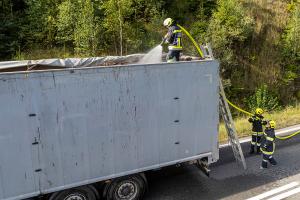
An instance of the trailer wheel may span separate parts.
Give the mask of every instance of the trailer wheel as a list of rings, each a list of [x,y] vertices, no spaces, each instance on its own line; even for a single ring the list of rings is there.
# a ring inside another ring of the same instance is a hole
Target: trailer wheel
[[[74,188],[66,190],[52,194],[49,200],[97,200],[97,196],[99,196],[94,192],[97,191],[90,187],[92,187],[92,186],[81,186],[83,187]]]
[[[142,198],[146,190],[146,179],[139,175],[131,175],[133,176],[129,176],[120,178],[114,180],[108,185],[107,186],[107,191],[105,195],[106,199],[107,200],[138,200]]]

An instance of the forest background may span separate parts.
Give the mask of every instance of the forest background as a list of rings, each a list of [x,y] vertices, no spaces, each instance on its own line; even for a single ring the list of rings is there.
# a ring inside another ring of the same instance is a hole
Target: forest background
[[[147,52],[152,48],[159,44],[166,30],[162,25],[163,20],[167,17],[173,18],[193,35],[199,44],[209,42],[211,43],[215,55],[221,62],[221,74],[226,86],[226,93],[229,98],[245,109],[252,111],[258,106],[270,112],[282,109],[288,106],[295,106],[299,104],[300,96],[300,0],[163,0],[6,0],[0,0],[0,60],[14,60],[56,58],[105,56],[110,55],[124,55]],[[184,55],[197,55],[192,43],[185,36],[184,41]]]

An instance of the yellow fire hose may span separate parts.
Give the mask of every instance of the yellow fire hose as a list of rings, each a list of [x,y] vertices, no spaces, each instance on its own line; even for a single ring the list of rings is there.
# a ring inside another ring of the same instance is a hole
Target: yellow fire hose
[[[226,98],[226,100],[228,103],[230,105],[234,108],[241,112],[246,114],[252,116],[253,114],[242,109],[235,105]],[[277,139],[284,140],[291,138],[294,136],[298,135],[299,133],[300,135],[300,130],[296,132],[286,136],[281,136],[283,137],[279,136],[276,136]]]
[[[242,109],[235,105],[226,98],[226,100],[228,103],[230,105],[234,108],[241,112],[242,112],[248,115],[252,116],[253,114]]]
[[[227,99],[226,100],[228,103],[230,105],[234,108],[241,112],[242,112],[248,115],[252,116],[253,114],[242,109],[235,105]],[[298,135],[300,132],[300,130],[296,132],[286,136],[281,136],[283,137],[279,136],[276,136],[277,139],[284,140],[291,138],[294,136]]]
[[[201,58],[205,57],[203,55],[203,53],[200,48],[196,41],[194,39],[187,30],[178,24],[177,25],[189,38],[192,42],[196,48]]]
[[[203,59],[203,56],[204,58],[203,53],[200,48],[196,41],[194,39],[187,30],[178,24],[177,25],[189,38],[192,42],[196,48],[199,54]],[[226,98],[226,100],[230,106],[231,105],[234,108],[243,113],[248,115],[252,116],[253,114],[240,108],[231,102]],[[277,139],[284,140],[291,138],[299,134],[300,134],[300,130],[296,132],[286,136],[280,137],[282,136],[276,136]]]
[[[276,136],[277,139],[284,140],[288,139],[299,134],[300,132],[300,131],[298,131],[294,133],[286,136],[280,137],[282,136]]]
[[[230,105],[234,108],[241,112],[246,114],[252,116],[253,114],[242,109],[235,105],[226,98],[226,100],[228,103]],[[293,137],[294,136],[298,135],[299,133],[300,135],[300,130],[296,132],[286,136],[276,136],[277,139],[281,140],[285,140]]]

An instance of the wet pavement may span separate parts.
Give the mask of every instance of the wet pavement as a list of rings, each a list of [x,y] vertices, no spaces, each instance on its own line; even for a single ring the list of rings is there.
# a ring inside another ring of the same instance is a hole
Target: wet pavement
[[[278,166],[271,166],[267,169],[261,170],[259,167],[262,159],[260,155],[249,155],[248,152],[249,143],[243,143],[242,148],[245,153],[248,169],[244,170],[236,164],[230,147],[225,147],[220,150],[220,160],[211,167],[210,177],[206,177],[195,165],[188,165],[180,167],[173,167],[154,172],[148,173],[149,185],[149,190],[146,195],[145,200],[197,200],[201,199],[206,200],[214,199],[235,200],[245,199],[256,200],[264,199],[275,200],[286,199],[293,200],[300,199],[300,135],[288,140],[282,141],[276,140],[276,150],[274,157],[278,162]]]

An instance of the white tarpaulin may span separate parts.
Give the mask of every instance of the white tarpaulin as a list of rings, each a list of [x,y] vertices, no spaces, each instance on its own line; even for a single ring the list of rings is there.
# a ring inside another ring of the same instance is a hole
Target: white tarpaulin
[[[114,56],[100,57],[82,58],[78,58],[56,59],[52,59],[36,60],[14,61],[10,61],[0,62],[0,70],[15,69],[19,68],[34,69],[35,66],[42,66],[50,68],[52,67],[59,68],[76,68],[83,67],[102,66],[117,65],[135,63],[139,61],[144,55],[145,54],[132,54],[134,55],[122,56]]]

